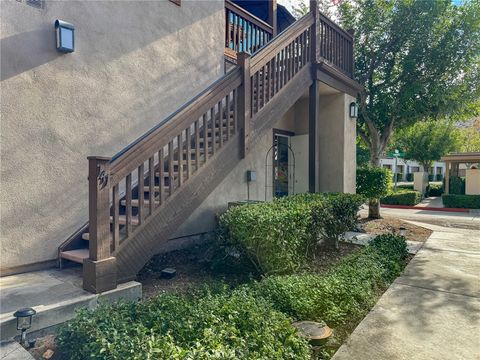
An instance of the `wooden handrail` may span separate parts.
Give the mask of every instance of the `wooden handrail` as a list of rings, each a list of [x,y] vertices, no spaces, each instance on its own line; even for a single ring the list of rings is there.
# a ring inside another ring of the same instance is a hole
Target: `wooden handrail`
[[[113,157],[110,165],[112,181],[115,184],[127,174],[135,169],[139,164],[148,159],[148,154],[161,147],[166,146],[171,139],[179,130],[191,124],[192,120],[200,116],[206,111],[214,105],[224,96],[233,89],[241,85],[241,73],[239,68],[235,68],[213,84],[160,123],[146,134],[118,154]]]
[[[278,53],[279,50],[285,47],[289,43],[313,24],[314,20],[313,15],[309,13],[283,31],[274,38],[268,45],[269,46],[263,48],[258,51],[252,56],[250,65],[251,67],[251,72],[253,73],[259,70],[265,63],[269,61],[274,54]]]
[[[272,26],[267,23],[234,3],[228,0],[225,0],[225,8],[228,9],[241,16],[250,22],[264,30],[270,34],[273,34],[273,30]]]
[[[324,22],[328,24],[331,27],[344,36],[353,41],[353,36],[349,32],[345,30],[329,18],[326,15],[319,11],[319,20]]]

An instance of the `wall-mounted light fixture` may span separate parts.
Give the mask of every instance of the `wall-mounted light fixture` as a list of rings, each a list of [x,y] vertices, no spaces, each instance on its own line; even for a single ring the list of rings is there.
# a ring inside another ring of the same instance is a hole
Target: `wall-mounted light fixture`
[[[74,52],[74,30],[75,30],[73,25],[67,22],[60,20],[55,20],[56,38],[56,47],[58,52],[67,53]]]
[[[32,322],[32,318],[36,313],[35,309],[29,308],[24,308],[17,310],[13,315],[17,320],[17,330],[21,331],[21,344],[26,347],[28,347],[28,343],[26,339],[26,331],[31,328]]]
[[[356,102],[351,102],[349,108],[349,112],[350,118],[357,118],[358,116],[358,106]]]

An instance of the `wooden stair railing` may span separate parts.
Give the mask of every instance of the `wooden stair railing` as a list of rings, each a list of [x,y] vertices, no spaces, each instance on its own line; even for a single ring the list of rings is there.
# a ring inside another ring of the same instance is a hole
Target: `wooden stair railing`
[[[325,43],[319,30],[324,22],[320,13],[311,12],[285,30],[252,56],[245,52],[239,53],[237,66],[177,111],[112,158],[94,156],[89,158],[89,232],[82,235],[82,241],[88,242],[88,249],[76,249],[60,252],[60,258],[83,263],[83,280],[85,290],[96,293],[116,288],[117,280],[123,281],[133,278],[155,252],[201,203],[248,152],[250,139],[254,142],[300,97],[313,81],[312,64],[325,60],[345,72],[353,70],[353,63],[341,58],[348,52],[333,56],[331,52],[323,53],[321,48]],[[347,38],[343,32],[336,39]]]
[[[231,60],[236,61],[237,53],[244,52],[252,54],[267,44],[273,38],[273,30],[272,26],[265,22],[229,0],[225,0],[226,23],[225,26],[225,55]]]

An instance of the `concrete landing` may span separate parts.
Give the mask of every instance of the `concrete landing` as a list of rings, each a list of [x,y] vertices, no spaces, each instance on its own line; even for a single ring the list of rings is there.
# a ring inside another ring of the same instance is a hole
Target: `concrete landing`
[[[16,328],[16,320],[12,315],[18,308],[33,307],[37,312],[32,321],[32,331],[40,331],[67,321],[73,317],[75,309],[81,307],[95,308],[100,301],[114,301],[119,299],[132,300],[140,299],[142,294],[141,284],[133,281],[119,285],[116,289],[99,294],[92,294],[82,289],[81,268],[76,268],[62,270],[54,269],[9,276],[0,278],[0,340],[11,338],[18,335]]]
[[[344,345],[336,353],[332,360],[398,360],[402,359],[429,360],[459,359],[468,360],[478,360],[480,356],[480,239],[478,231],[439,227],[434,225],[436,229],[426,242],[424,246],[412,260],[403,273],[386,292],[365,319],[360,323]]]
[[[16,341],[2,341],[0,344],[0,360],[34,360],[33,356]]]

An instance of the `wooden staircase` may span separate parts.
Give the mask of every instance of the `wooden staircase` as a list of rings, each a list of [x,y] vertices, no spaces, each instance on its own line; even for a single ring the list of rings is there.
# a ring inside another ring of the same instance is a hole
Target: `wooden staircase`
[[[332,50],[334,30],[346,38],[335,37],[353,47],[352,37],[347,39],[344,31],[317,12],[311,12],[274,38],[252,56],[246,53],[237,53],[237,66],[142,137],[113,157],[89,157],[89,229],[77,239],[62,246],[59,252],[60,259],[83,263],[84,289],[96,293],[115,288],[117,283],[133,279],[146,262],[163,246],[178,228],[234,168],[250,149],[295,102],[313,82],[313,65],[326,57],[318,50],[317,43],[330,42],[328,55]],[[347,51],[338,53],[338,64],[350,64],[345,58]]]

